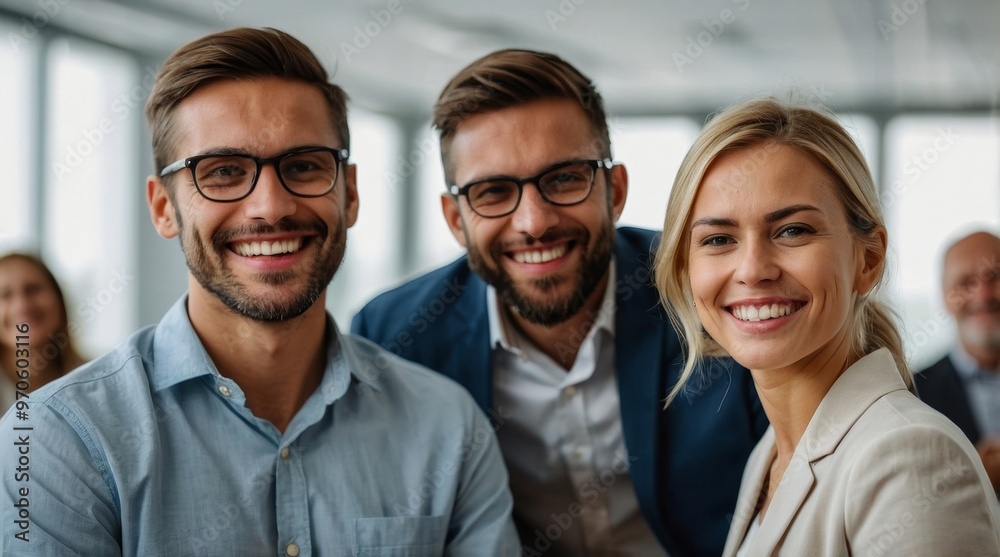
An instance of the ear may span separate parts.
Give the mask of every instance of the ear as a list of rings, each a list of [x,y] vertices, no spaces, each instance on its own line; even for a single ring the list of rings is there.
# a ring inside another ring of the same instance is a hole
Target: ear
[[[458,204],[458,198],[454,197],[444,192],[441,196],[441,205],[443,214],[447,225],[455,238],[462,247],[467,248],[466,237],[464,230],[464,225]]]
[[[147,179],[147,200],[149,207],[151,220],[155,229],[162,238],[171,239],[179,234],[179,225],[176,221],[176,212],[166,186],[159,176],[150,175]]]
[[[611,182],[610,183],[611,192],[612,210],[614,221],[617,222],[623,210],[627,195],[628,187],[628,178],[627,171],[624,165],[620,164],[615,164],[610,171]]]
[[[872,231],[867,238],[856,238],[856,246],[857,270],[855,280],[855,290],[860,295],[865,295],[873,288],[882,274],[885,261],[887,246],[887,238],[885,230],[880,227]]]
[[[359,200],[357,191],[356,174],[356,164],[344,165],[344,175],[345,181],[344,196],[345,196],[343,209],[344,211],[345,225],[348,229],[356,223],[359,209]]]

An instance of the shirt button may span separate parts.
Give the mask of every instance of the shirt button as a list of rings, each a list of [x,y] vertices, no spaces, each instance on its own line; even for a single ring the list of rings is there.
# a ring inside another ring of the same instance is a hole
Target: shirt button
[[[225,397],[227,397],[227,398],[232,396],[232,392],[230,388],[228,386],[224,385],[220,385],[218,388],[219,392]]]
[[[289,543],[285,548],[285,553],[290,557],[297,557],[299,554],[299,547],[294,543]]]
[[[577,461],[581,460],[582,456],[582,451],[578,448],[574,448],[571,453],[572,458]]]
[[[570,398],[574,396],[576,392],[576,388],[573,386],[569,386],[569,387],[564,388],[563,393],[566,398]]]
[[[290,453],[289,448],[285,447],[281,449],[280,454],[281,458],[283,459],[287,459]]]

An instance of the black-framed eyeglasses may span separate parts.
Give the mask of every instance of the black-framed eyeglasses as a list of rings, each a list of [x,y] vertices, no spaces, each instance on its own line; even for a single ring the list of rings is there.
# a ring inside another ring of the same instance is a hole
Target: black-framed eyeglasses
[[[545,169],[537,175],[520,179],[509,177],[492,178],[471,182],[463,186],[451,185],[448,190],[452,196],[466,196],[471,209],[480,216],[494,218],[505,216],[515,211],[519,204],[525,184],[534,183],[543,199],[551,204],[559,206],[569,206],[581,203],[588,198],[592,190],[597,168],[610,170],[614,164],[611,159],[594,159],[592,160],[574,160],[557,163]]]
[[[317,146],[299,148],[272,157],[262,158],[243,153],[213,153],[188,157],[167,165],[159,174],[162,178],[186,167],[190,170],[196,188],[203,197],[216,202],[231,202],[238,201],[250,195],[256,185],[264,165],[273,164],[280,182],[287,191],[296,196],[309,198],[324,196],[332,190],[337,179],[340,165],[349,159],[349,150]]]

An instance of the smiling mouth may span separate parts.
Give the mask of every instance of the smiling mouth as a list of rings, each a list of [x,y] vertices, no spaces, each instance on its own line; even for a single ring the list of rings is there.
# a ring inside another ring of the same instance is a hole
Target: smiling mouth
[[[726,309],[736,318],[741,321],[752,322],[757,322],[786,316],[796,312],[806,304],[799,302],[791,303],[755,305],[731,306]]]
[[[539,264],[544,263],[558,259],[566,254],[572,246],[573,242],[569,242],[551,248],[543,249],[518,251],[510,254],[510,258],[519,263]]]
[[[234,242],[231,245],[231,250],[239,255],[247,257],[262,256],[274,256],[295,253],[301,249],[304,239],[300,237],[295,239],[274,241]]]

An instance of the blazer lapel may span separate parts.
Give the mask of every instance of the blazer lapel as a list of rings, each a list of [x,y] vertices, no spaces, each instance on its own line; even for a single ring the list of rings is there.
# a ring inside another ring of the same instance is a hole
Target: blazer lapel
[[[456,278],[456,285],[466,285],[461,295],[455,303],[454,311],[442,332],[443,336],[452,340],[452,345],[443,356],[442,366],[446,366],[445,373],[460,382],[472,395],[481,408],[487,413],[492,421],[496,419],[492,407],[492,348],[489,344],[489,324],[485,300],[486,294],[486,284],[465,265]],[[454,354],[463,354],[460,358],[453,357]]]
[[[815,481],[813,463],[833,453],[849,431],[865,411],[878,399],[890,392],[905,389],[890,352],[884,347],[864,357],[847,369],[837,380],[819,404],[795,450],[762,523],[751,554],[771,555],[784,537],[794,517],[805,501]]]
[[[792,520],[805,501],[815,481],[809,456],[802,449],[801,441],[785,472],[761,523],[761,527],[752,545],[752,555],[772,555],[791,524]],[[771,458],[762,459],[757,491],[758,495],[764,478],[771,463]]]
[[[737,506],[734,512],[730,530],[723,555],[728,556],[735,555],[743,540],[752,520],[757,520],[756,506],[774,454],[774,430],[769,427],[749,457],[743,475],[739,492]]]

